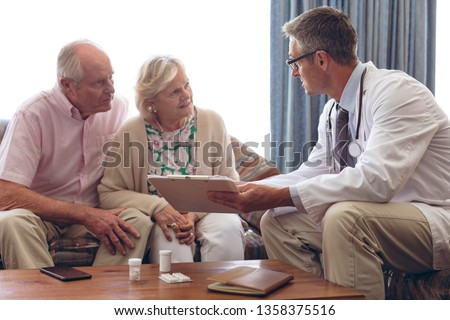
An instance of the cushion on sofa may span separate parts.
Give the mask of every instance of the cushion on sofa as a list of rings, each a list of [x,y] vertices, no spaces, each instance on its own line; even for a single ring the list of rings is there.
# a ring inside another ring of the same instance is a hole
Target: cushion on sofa
[[[235,137],[231,136],[232,147],[235,158],[235,166],[241,181],[245,181],[248,182],[260,180],[280,173],[277,167],[272,163],[268,161],[257,153],[250,147],[247,144],[243,143]],[[245,231],[245,237],[246,241],[245,250],[245,260],[260,259],[267,259],[267,255],[261,235],[260,226],[260,220],[265,211],[265,210],[246,213],[241,213],[240,215],[242,219],[246,221],[249,227]]]
[[[268,259],[263,240],[261,236],[255,229],[250,227],[245,233],[245,250],[244,254],[245,260],[251,260]]]
[[[255,181],[259,180],[275,175],[280,174],[279,170],[274,164],[258,154],[250,147],[236,138],[232,136],[231,141],[235,158],[235,165],[240,177],[240,180],[245,181]]]
[[[435,299],[450,300],[450,269],[446,269],[439,271],[434,271],[421,274],[406,274],[398,271],[388,270],[384,272],[385,278],[385,285],[386,299],[398,300],[399,299],[415,299],[424,300]]]
[[[241,181],[249,182],[254,181],[261,180],[268,177],[280,174],[279,170],[274,164],[258,154],[250,147],[233,136],[231,138],[235,160],[235,166]],[[260,234],[260,221],[265,210],[262,211],[256,211],[248,213],[244,213],[240,214],[241,218],[244,220]]]

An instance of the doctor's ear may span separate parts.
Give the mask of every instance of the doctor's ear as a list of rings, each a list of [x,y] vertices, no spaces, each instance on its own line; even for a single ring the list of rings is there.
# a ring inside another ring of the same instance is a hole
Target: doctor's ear
[[[329,62],[328,60],[329,56],[328,58],[326,51],[318,51],[317,53],[318,57],[318,61],[321,68]]]

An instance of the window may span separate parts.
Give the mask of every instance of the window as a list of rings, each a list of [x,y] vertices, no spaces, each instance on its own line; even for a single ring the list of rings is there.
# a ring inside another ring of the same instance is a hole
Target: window
[[[115,72],[116,93],[124,96],[130,101],[130,116],[137,114],[134,102],[134,86],[138,69],[146,58],[153,54],[169,54],[181,59],[185,64],[194,92],[194,104],[203,108],[213,109],[223,116],[229,132],[244,142],[256,142],[260,145],[270,130],[269,104],[270,32],[270,0],[234,0],[222,1],[200,0],[191,1],[179,0],[141,0],[125,1],[103,0],[81,0],[74,2],[43,0],[16,0],[3,3],[0,13],[0,27],[3,45],[0,51],[0,87],[2,91],[2,105],[0,109],[0,118],[10,118],[21,103],[39,91],[51,88],[56,80],[56,57],[60,49],[65,43],[81,38],[87,38],[100,44],[108,53],[111,58]]]

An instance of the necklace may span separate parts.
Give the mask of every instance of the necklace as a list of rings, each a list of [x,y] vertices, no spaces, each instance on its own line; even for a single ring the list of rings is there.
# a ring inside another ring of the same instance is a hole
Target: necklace
[[[164,131],[161,125],[157,119],[156,120],[156,116],[153,116],[153,119],[154,121],[158,126],[161,132],[165,132]],[[184,121],[182,126],[180,128],[184,127],[187,123],[189,118],[189,116],[185,116],[187,117],[184,117]]]
[[[162,126],[160,124],[157,120],[155,116],[154,115],[153,119],[158,126],[161,132],[163,132]]]

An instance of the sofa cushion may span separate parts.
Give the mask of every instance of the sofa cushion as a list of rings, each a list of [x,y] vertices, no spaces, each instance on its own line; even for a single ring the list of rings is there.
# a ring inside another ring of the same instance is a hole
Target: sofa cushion
[[[450,300],[450,269],[446,269],[439,271],[435,271],[419,274],[408,274],[401,272],[390,270],[384,271],[385,279],[385,285],[386,299],[409,299],[422,300],[435,299]]]
[[[245,250],[244,254],[245,260],[264,259],[268,259],[263,240],[260,234],[256,232],[250,227],[245,233]]]
[[[235,163],[236,169],[240,176],[240,180],[248,182],[260,180],[271,176],[280,174],[279,169],[274,164],[258,154],[251,148],[234,137],[231,137],[232,145],[235,157]],[[266,210],[256,211],[248,213],[244,213],[240,214],[241,218],[245,220],[250,226],[260,233],[260,221]]]
[[[279,169],[275,165],[275,164],[267,160],[254,151],[251,147],[243,143],[234,137],[231,137],[231,141],[235,158],[235,163],[236,169],[239,174],[241,181],[255,181],[263,179],[271,176],[280,174]]]

